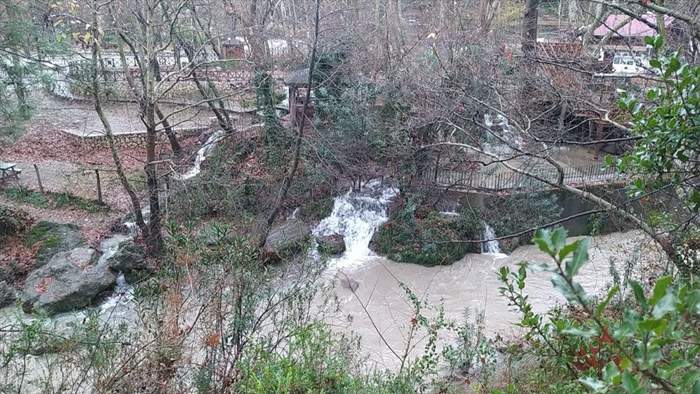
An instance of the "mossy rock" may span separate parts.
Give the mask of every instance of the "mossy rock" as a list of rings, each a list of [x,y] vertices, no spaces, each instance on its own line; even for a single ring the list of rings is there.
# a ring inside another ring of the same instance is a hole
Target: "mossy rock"
[[[34,247],[36,244],[41,243],[36,254],[36,267],[38,268],[43,266],[57,253],[71,250],[86,244],[86,241],[80,233],[80,227],[73,225],[41,221],[32,228],[27,235],[26,240],[27,247]]]
[[[476,253],[480,252],[478,242],[453,242],[453,240],[478,240],[475,228],[470,228],[469,223],[460,218],[450,217],[445,217],[434,211],[423,212],[424,218],[417,218],[410,212],[397,210],[390,215],[390,220],[378,228],[370,244],[370,249],[395,261],[429,266],[448,265],[463,258],[467,253]]]
[[[299,219],[291,219],[272,228],[267,237],[264,249],[264,259],[269,262],[276,262],[289,259],[303,250],[308,243],[311,236],[311,228]]]
[[[346,250],[346,245],[343,236],[338,234],[332,234],[334,235],[323,236],[317,237],[318,251],[323,254],[332,255],[338,255],[342,253]]]

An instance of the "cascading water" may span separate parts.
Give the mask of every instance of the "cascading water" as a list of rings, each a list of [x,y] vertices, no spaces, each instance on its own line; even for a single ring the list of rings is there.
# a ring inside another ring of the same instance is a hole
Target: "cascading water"
[[[498,255],[499,256],[504,255],[501,250],[495,231],[490,225],[483,221],[484,228],[482,250],[484,254]]]
[[[512,154],[516,147],[518,149],[522,148],[523,141],[522,137],[518,134],[517,130],[510,124],[507,118],[500,114],[496,116],[497,123],[495,123],[491,115],[485,113],[483,123],[491,132],[486,133],[484,147],[487,152],[499,155],[507,155]],[[500,131],[493,130],[494,125],[499,126]]]
[[[223,130],[218,130],[211,135],[204,144],[197,152],[197,155],[193,167],[183,174],[175,174],[173,179],[184,181],[192,178],[198,175],[201,171],[201,165],[209,154],[211,153],[218,142],[223,138],[225,134]]]
[[[388,220],[387,213],[387,205],[398,192],[396,189],[386,187],[380,178],[366,182],[361,192],[350,191],[334,199],[334,206],[331,214],[320,222],[313,231],[314,235],[318,236],[339,234],[343,236],[346,244],[346,251],[342,256],[331,261],[330,268],[348,268],[360,266],[365,262],[367,257],[375,256],[368,246],[375,230],[382,224]]]

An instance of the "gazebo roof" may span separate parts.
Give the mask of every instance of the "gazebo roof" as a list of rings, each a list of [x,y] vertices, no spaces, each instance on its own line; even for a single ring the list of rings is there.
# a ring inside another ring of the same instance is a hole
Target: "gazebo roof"
[[[310,72],[309,68],[304,68],[306,69],[301,69],[292,71],[287,74],[284,79],[285,83],[290,86],[308,86],[309,72]]]
[[[606,20],[602,25],[595,29],[593,35],[597,37],[605,36],[608,33],[616,26],[624,22],[614,33],[614,37],[639,37],[650,36],[656,34],[656,30],[650,27],[646,22],[655,25],[657,22],[656,15],[647,13],[637,18],[630,18],[626,15],[622,14],[617,14],[609,15]],[[676,19],[666,14],[663,19],[666,28]],[[628,19],[629,21],[624,23]]]

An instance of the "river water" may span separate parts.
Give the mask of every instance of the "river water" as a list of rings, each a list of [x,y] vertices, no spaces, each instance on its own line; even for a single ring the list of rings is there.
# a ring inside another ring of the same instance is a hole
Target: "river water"
[[[385,186],[381,180],[375,180],[366,184],[361,192],[348,192],[336,198],[333,213],[314,229],[315,235],[342,234],[345,238],[348,250],[342,255],[329,260],[324,280],[335,282],[341,309],[339,314],[329,313],[326,322],[340,332],[353,331],[361,336],[362,353],[369,355],[370,365],[397,371],[400,361],[396,354],[402,354],[410,347],[409,358],[421,355],[426,336],[422,332],[411,339],[408,335],[415,314],[401,283],[431,308],[443,307],[446,318],[460,322],[466,307],[485,314],[485,333],[490,339],[498,335],[508,338],[517,338],[523,333],[514,324],[519,317],[499,294],[498,270],[505,265],[515,269],[519,261],[550,262],[535,246],[519,247],[510,256],[499,253],[496,241],[488,242],[483,250],[491,253],[471,254],[449,266],[429,267],[395,262],[377,255],[368,249],[368,245],[375,229],[387,220],[387,204],[398,192]],[[660,259],[651,242],[638,232],[612,234],[591,238],[591,262],[583,268],[578,278],[584,289],[593,294],[599,294],[610,284],[609,265],[611,257],[622,263],[626,259],[641,259],[643,263]],[[123,323],[137,325],[133,289],[121,278],[114,294],[102,303],[100,310],[103,321],[113,326]],[[562,302],[563,298],[552,286],[548,274],[540,273],[530,275],[525,289],[536,312],[544,312]],[[52,320],[58,327],[85,319],[83,312],[60,314]],[[118,236],[104,241],[101,249],[105,252],[104,259],[116,250],[117,245],[130,236]],[[0,311],[0,321],[9,321],[20,310],[15,306]],[[484,240],[493,240],[497,236],[487,225]],[[429,317],[436,315],[435,310],[426,309],[423,313]]]
[[[379,367],[396,370],[400,362],[395,353],[403,354],[409,342],[408,334],[414,313],[405,291],[399,284],[404,284],[419,298],[434,308],[442,306],[448,319],[460,321],[466,308],[485,313],[485,334],[492,339],[498,334],[505,338],[517,338],[523,333],[515,324],[519,317],[499,293],[500,282],[497,275],[501,267],[508,266],[514,271],[520,261],[553,263],[551,259],[533,246],[522,246],[509,255],[500,253],[495,241],[486,242],[483,254],[470,254],[449,266],[431,267],[395,262],[376,255],[367,248],[372,232],[348,232],[345,219],[361,228],[375,228],[386,220],[386,202],[396,191],[377,191],[381,186],[375,182],[362,193],[348,193],[337,198],[333,214],[319,225],[323,233],[338,233],[344,235],[349,246],[349,253],[329,261],[328,277],[346,285],[335,286],[341,301],[341,316],[328,321],[343,331],[353,330],[362,336],[362,348]],[[591,238],[590,263],[582,269],[577,279],[589,294],[602,294],[610,284],[610,260],[641,259],[651,262],[660,256],[654,249],[653,244],[639,232],[626,232]],[[553,287],[548,273],[528,274],[526,291],[536,312],[542,313],[563,302],[564,298]],[[416,348],[412,355],[420,355],[423,344],[420,336],[409,341]],[[373,205],[362,202],[370,195],[383,197],[382,203]],[[484,239],[491,240],[496,236],[487,224]],[[346,283],[357,284],[354,293]],[[348,211],[347,207],[356,207],[355,213]],[[427,311],[425,315],[434,316],[436,312]],[[367,209],[373,210],[374,214],[368,214]]]

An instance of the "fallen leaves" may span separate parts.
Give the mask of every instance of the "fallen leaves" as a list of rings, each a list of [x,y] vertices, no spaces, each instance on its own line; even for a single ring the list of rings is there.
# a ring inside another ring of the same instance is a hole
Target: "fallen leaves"
[[[39,294],[44,294],[48,293],[48,289],[49,285],[55,280],[52,278],[42,278],[37,284],[35,287],[35,291]]]

